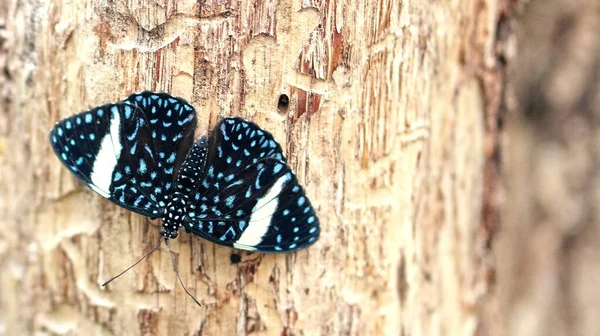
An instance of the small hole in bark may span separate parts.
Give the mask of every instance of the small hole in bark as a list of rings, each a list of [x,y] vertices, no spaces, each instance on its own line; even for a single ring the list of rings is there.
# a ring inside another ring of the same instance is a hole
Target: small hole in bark
[[[288,111],[289,107],[289,99],[288,95],[284,94],[283,94],[281,95],[280,95],[278,103],[278,111],[281,113],[285,113]]]
[[[241,256],[238,254],[231,254],[230,256],[230,260],[232,264],[236,264],[240,262],[241,260]]]

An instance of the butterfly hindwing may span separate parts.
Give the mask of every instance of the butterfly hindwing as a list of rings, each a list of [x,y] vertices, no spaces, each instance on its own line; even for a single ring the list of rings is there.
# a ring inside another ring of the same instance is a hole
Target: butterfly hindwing
[[[209,156],[208,162],[212,162],[215,170],[225,173],[239,170],[266,158],[273,158],[284,162],[286,161],[281,148],[270,133],[262,129],[254,123],[238,117],[224,118],[217,123],[208,140]]]
[[[318,238],[320,234],[320,225],[314,209],[293,172],[286,166],[282,169],[287,170],[285,174],[273,184],[272,189],[255,204],[248,227],[249,231],[255,226],[259,228],[266,224],[267,228],[261,239],[257,239],[255,235],[249,232],[234,243],[234,247],[247,250],[255,249],[264,252],[280,252],[300,249],[312,245]],[[282,183],[280,192],[279,183]],[[257,241],[261,242],[255,245]]]
[[[148,122],[155,151],[158,155],[158,161],[162,163],[158,168],[171,177],[171,181],[175,180],[176,174],[194,141],[194,133],[196,126],[196,114],[194,108],[184,100],[164,93],[156,93],[148,91],[132,94],[123,101],[132,104],[138,107],[143,113]]]
[[[238,118],[226,118],[217,124],[208,141],[208,156],[203,179],[199,181],[198,190],[193,194],[187,219],[186,230],[217,243],[242,249],[264,252],[288,251],[305,247],[313,243],[319,236],[319,224],[313,209],[296,177],[286,163],[280,147],[270,134],[251,122]]]

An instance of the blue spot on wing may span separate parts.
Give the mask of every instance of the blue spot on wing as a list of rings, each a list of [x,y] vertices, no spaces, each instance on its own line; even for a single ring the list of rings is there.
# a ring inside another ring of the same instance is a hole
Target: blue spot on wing
[[[131,114],[132,110],[130,106],[128,105],[127,105],[124,107],[125,117],[126,118],[128,119],[131,118]]]

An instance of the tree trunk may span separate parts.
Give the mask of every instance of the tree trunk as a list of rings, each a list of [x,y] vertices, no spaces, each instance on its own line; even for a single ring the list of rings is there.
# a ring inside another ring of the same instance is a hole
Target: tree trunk
[[[600,329],[600,257],[600,34],[600,2],[593,0],[574,1],[566,0],[532,0],[523,11],[519,28],[519,56],[513,65],[517,111],[507,119],[506,141],[513,150],[505,152],[506,205],[503,214],[503,230],[495,245],[497,258],[505,262],[498,265],[498,292],[508,334],[524,336],[573,336],[596,335]]]
[[[490,244],[496,225],[495,189],[498,151],[497,123],[502,104],[505,53],[512,34],[508,26],[509,0],[436,2],[380,0],[228,1],[65,1],[5,0],[0,3],[0,178],[0,228],[0,335],[46,334],[149,335],[451,335],[500,334],[494,315],[493,272]],[[204,306],[198,308],[177,283],[168,252],[163,248],[105,289],[99,285],[134,262],[158,242],[158,224],[113,205],[84,187],[63,167],[52,152],[47,139],[48,130],[57,120],[94,106],[115,101],[141,90],[165,91],[187,99],[198,111],[198,136],[205,134],[222,116],[239,115],[255,121],[275,135],[316,208],[322,223],[321,239],[311,248],[292,254],[268,255],[235,251],[183,233],[172,243],[182,279]],[[242,256],[238,264],[230,259],[234,252]]]

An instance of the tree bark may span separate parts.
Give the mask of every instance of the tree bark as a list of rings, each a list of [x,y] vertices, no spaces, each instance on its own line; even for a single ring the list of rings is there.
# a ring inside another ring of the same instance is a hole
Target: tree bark
[[[0,334],[195,335],[495,335],[502,332],[495,322],[491,242],[496,225],[495,185],[498,173],[498,119],[503,107],[504,63],[510,38],[510,0],[464,1],[324,0],[198,1],[66,1],[6,0],[0,3],[0,178],[0,228]],[[206,134],[221,116],[239,115],[255,121],[275,135],[316,208],[323,226],[319,243],[298,253],[271,255],[234,251],[183,233],[172,243],[182,278],[204,307],[198,308],[177,283],[168,252],[163,248],[105,289],[99,285],[134,262],[158,242],[158,222],[135,215],[104,200],[76,181],[53,154],[46,135],[55,121],[94,106],[115,101],[141,90],[165,91],[187,99],[198,111],[198,136]],[[231,261],[232,252],[242,255],[239,264]]]

